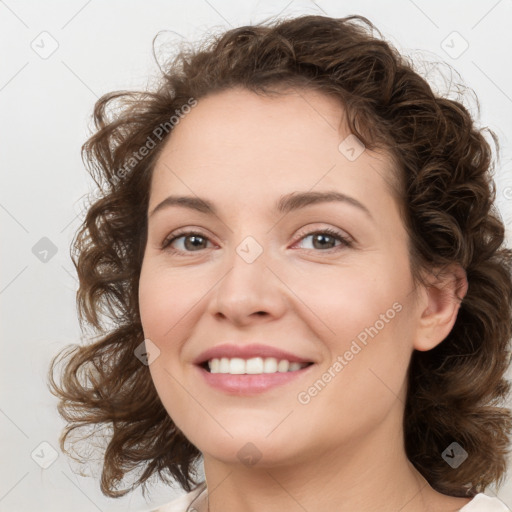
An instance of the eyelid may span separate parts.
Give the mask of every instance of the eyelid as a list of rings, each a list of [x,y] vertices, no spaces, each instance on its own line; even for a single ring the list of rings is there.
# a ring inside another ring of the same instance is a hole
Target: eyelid
[[[212,243],[211,236],[203,232],[203,228],[196,228],[192,226],[190,227],[180,228],[174,231],[165,237],[159,247],[163,250],[167,250],[170,244],[177,239],[188,236],[197,235],[205,238]]]
[[[350,244],[355,244],[356,240],[349,234],[345,231],[338,228],[333,227],[329,226],[321,226],[317,228],[305,228],[300,230],[297,236],[295,243],[301,240],[305,237],[310,236],[315,234],[328,233],[332,235],[341,239]]]

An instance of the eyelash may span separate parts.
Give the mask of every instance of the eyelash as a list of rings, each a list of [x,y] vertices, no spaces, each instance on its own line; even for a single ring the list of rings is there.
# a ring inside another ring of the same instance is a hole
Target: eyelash
[[[317,230],[306,233],[298,239],[296,243],[312,235],[327,234],[340,241],[342,243],[335,247],[325,250],[306,249],[304,250],[319,252],[329,252],[335,250],[339,250],[342,246],[349,248],[353,246],[353,241],[349,238],[338,231],[331,228],[324,228],[326,229]],[[181,253],[182,251],[170,247],[174,241],[180,238],[188,236],[199,236],[209,241],[208,237],[199,232],[184,230],[179,230],[166,238],[162,243],[161,249],[173,253]],[[194,253],[200,251],[184,251],[191,255]]]

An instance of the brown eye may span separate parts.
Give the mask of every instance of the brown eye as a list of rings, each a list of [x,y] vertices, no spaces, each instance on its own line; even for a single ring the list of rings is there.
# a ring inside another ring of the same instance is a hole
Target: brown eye
[[[162,249],[169,250],[172,252],[197,252],[197,251],[205,248],[209,240],[207,237],[199,233],[193,232],[183,232],[179,233],[176,233],[167,238],[162,244]]]
[[[312,241],[312,247],[305,249],[312,250],[310,249],[329,250],[341,246],[350,247],[353,243],[341,233],[332,229],[325,229],[309,233],[301,238],[301,241],[311,237]],[[341,242],[336,245],[336,241]]]

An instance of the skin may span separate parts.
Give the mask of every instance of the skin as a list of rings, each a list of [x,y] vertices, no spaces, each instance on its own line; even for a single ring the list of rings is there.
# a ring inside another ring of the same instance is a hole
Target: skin
[[[443,278],[430,277],[430,286],[414,288],[407,249],[407,237],[391,187],[391,158],[366,150],[352,162],[337,147],[350,134],[340,120],[345,112],[334,99],[306,89],[271,99],[242,89],[231,89],[202,98],[196,107],[176,126],[155,166],[150,193],[147,242],[140,278],[140,309],[145,337],[161,350],[149,370],[163,404],[176,424],[203,455],[212,512],[251,511],[394,511],[457,511],[470,500],[436,493],[408,460],[404,452],[402,424],[408,363],[413,350],[429,350],[442,341],[455,323],[459,303],[453,296],[458,285],[464,296],[467,284],[463,270],[456,266]],[[235,396],[211,388],[200,377],[192,361],[207,348],[229,341],[242,344],[261,343],[284,349],[315,363],[308,373],[284,385],[253,396]],[[364,328],[371,326],[396,303],[403,307],[324,388],[305,405],[296,398],[324,374]],[[272,209],[275,202],[285,193],[335,190],[359,200],[372,216],[346,202],[327,202],[307,206],[283,216]],[[174,205],[150,213],[170,194],[197,196],[214,202],[218,215],[206,214]],[[179,238],[172,245],[177,254],[161,248],[163,240],[180,228],[188,228],[205,236],[196,248],[189,238]],[[311,233],[330,227],[355,241],[351,247],[331,238],[327,246],[316,243]],[[248,235],[255,239],[264,252],[249,264],[235,250]],[[254,465],[247,465],[236,455],[250,441],[261,457]]]

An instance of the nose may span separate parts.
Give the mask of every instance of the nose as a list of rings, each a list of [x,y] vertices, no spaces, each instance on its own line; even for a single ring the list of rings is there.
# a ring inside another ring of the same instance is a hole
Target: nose
[[[208,308],[209,313],[218,319],[228,321],[238,326],[242,326],[274,320],[280,317],[285,313],[287,305],[287,288],[283,281],[279,278],[276,272],[267,266],[267,260],[265,252],[252,262],[247,261],[234,250],[229,262],[230,267],[218,284],[213,288]]]

